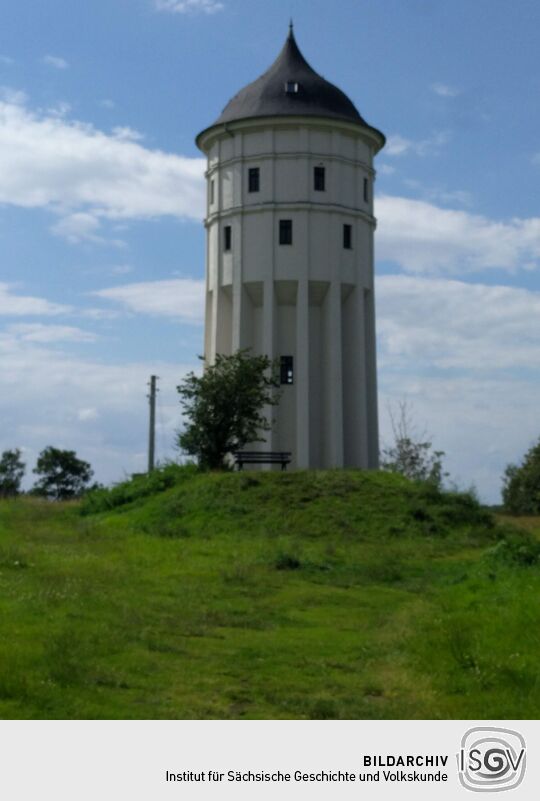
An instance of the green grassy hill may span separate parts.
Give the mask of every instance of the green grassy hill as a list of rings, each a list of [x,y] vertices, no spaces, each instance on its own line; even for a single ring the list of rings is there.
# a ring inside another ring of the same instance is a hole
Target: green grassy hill
[[[540,718],[538,667],[540,656],[540,569],[536,534],[499,525],[467,495],[442,494],[394,475],[349,471],[270,473],[198,474],[191,468],[169,468],[106,492],[97,492],[81,505],[48,503],[27,499],[0,502],[0,717],[15,718]]]

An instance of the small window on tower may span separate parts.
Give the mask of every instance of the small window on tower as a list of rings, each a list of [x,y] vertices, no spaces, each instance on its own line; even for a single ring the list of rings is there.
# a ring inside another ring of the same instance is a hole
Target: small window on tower
[[[215,181],[213,178],[210,182],[210,204],[213,204],[215,201]]]
[[[293,368],[293,356],[281,356],[280,363],[280,383],[283,385],[291,385],[294,383]]]
[[[285,84],[285,90],[287,94],[294,94],[298,93],[299,89],[299,85],[297,82],[291,81],[287,81]]]
[[[248,173],[248,192],[259,192],[260,188],[260,171],[258,167],[256,168],[249,168]]]
[[[279,220],[279,245],[292,245],[292,220]]]
[[[352,226],[349,224],[343,224],[343,245],[344,249],[352,249]]]
[[[314,191],[325,191],[325,167],[321,166],[315,166],[314,169]]]
[[[363,198],[366,203],[369,201],[369,185],[368,178],[364,178],[363,183]]]
[[[223,230],[224,234],[224,242],[223,240],[224,251],[230,251],[232,242],[232,231],[231,226],[225,226]]]

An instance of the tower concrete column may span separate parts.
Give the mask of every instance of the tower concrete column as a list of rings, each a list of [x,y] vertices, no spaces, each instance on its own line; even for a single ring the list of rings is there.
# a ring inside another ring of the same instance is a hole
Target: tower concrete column
[[[220,308],[219,299],[219,288],[218,283],[215,279],[211,284],[210,317],[210,324],[211,332],[209,352],[205,356],[209,363],[214,363],[218,348],[217,336],[218,334],[218,325]]]
[[[309,367],[309,298],[308,283],[305,278],[298,281],[296,308],[296,366],[295,373],[296,395],[296,421],[297,443],[296,463],[298,468],[306,468],[310,466],[309,430],[310,426]]]
[[[342,344],[343,354],[344,419],[347,421],[344,439],[344,466],[351,467],[360,464],[368,464],[368,438],[367,405],[366,339],[365,334],[366,326],[364,292],[363,286],[360,284],[349,291],[342,308],[343,320],[342,328],[343,334]]]
[[[262,331],[262,346],[263,352],[272,362],[275,358],[275,289],[273,280],[270,278],[264,281],[263,288]],[[270,450],[274,450],[275,434],[275,428],[273,425],[270,430],[265,433],[265,437],[266,445]],[[271,423],[275,414],[275,407],[271,406],[266,406],[264,412],[266,419]]]
[[[233,353],[242,348],[242,333],[244,294],[242,280],[242,250],[243,230],[239,229],[237,236],[237,241],[235,250],[233,254],[232,287],[232,351]]]
[[[374,290],[366,290],[365,294],[366,328],[366,364],[367,436],[368,443],[367,466],[372,469],[377,469],[379,465],[378,407],[376,355],[375,316]]]
[[[330,467],[343,467],[343,396],[342,373],[342,326],[341,303],[341,285],[336,281],[332,281],[329,290],[328,328],[329,346],[329,369],[326,376],[329,383],[327,389],[329,400],[329,419],[327,423],[329,434],[329,443]]]

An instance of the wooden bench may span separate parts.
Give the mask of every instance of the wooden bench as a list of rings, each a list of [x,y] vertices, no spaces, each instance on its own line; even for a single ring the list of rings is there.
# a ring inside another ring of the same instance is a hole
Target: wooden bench
[[[291,452],[248,451],[236,451],[234,454],[235,461],[238,466],[239,470],[242,470],[244,464],[280,464],[283,471],[291,461]]]

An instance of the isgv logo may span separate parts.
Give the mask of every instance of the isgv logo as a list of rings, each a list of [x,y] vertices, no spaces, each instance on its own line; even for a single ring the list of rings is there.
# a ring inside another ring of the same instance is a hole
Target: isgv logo
[[[509,790],[518,786],[523,781],[526,765],[526,744],[522,735],[513,730],[493,727],[476,727],[468,730],[464,735],[461,742],[461,748],[457,756],[460,783],[468,790],[479,792],[493,792]]]

